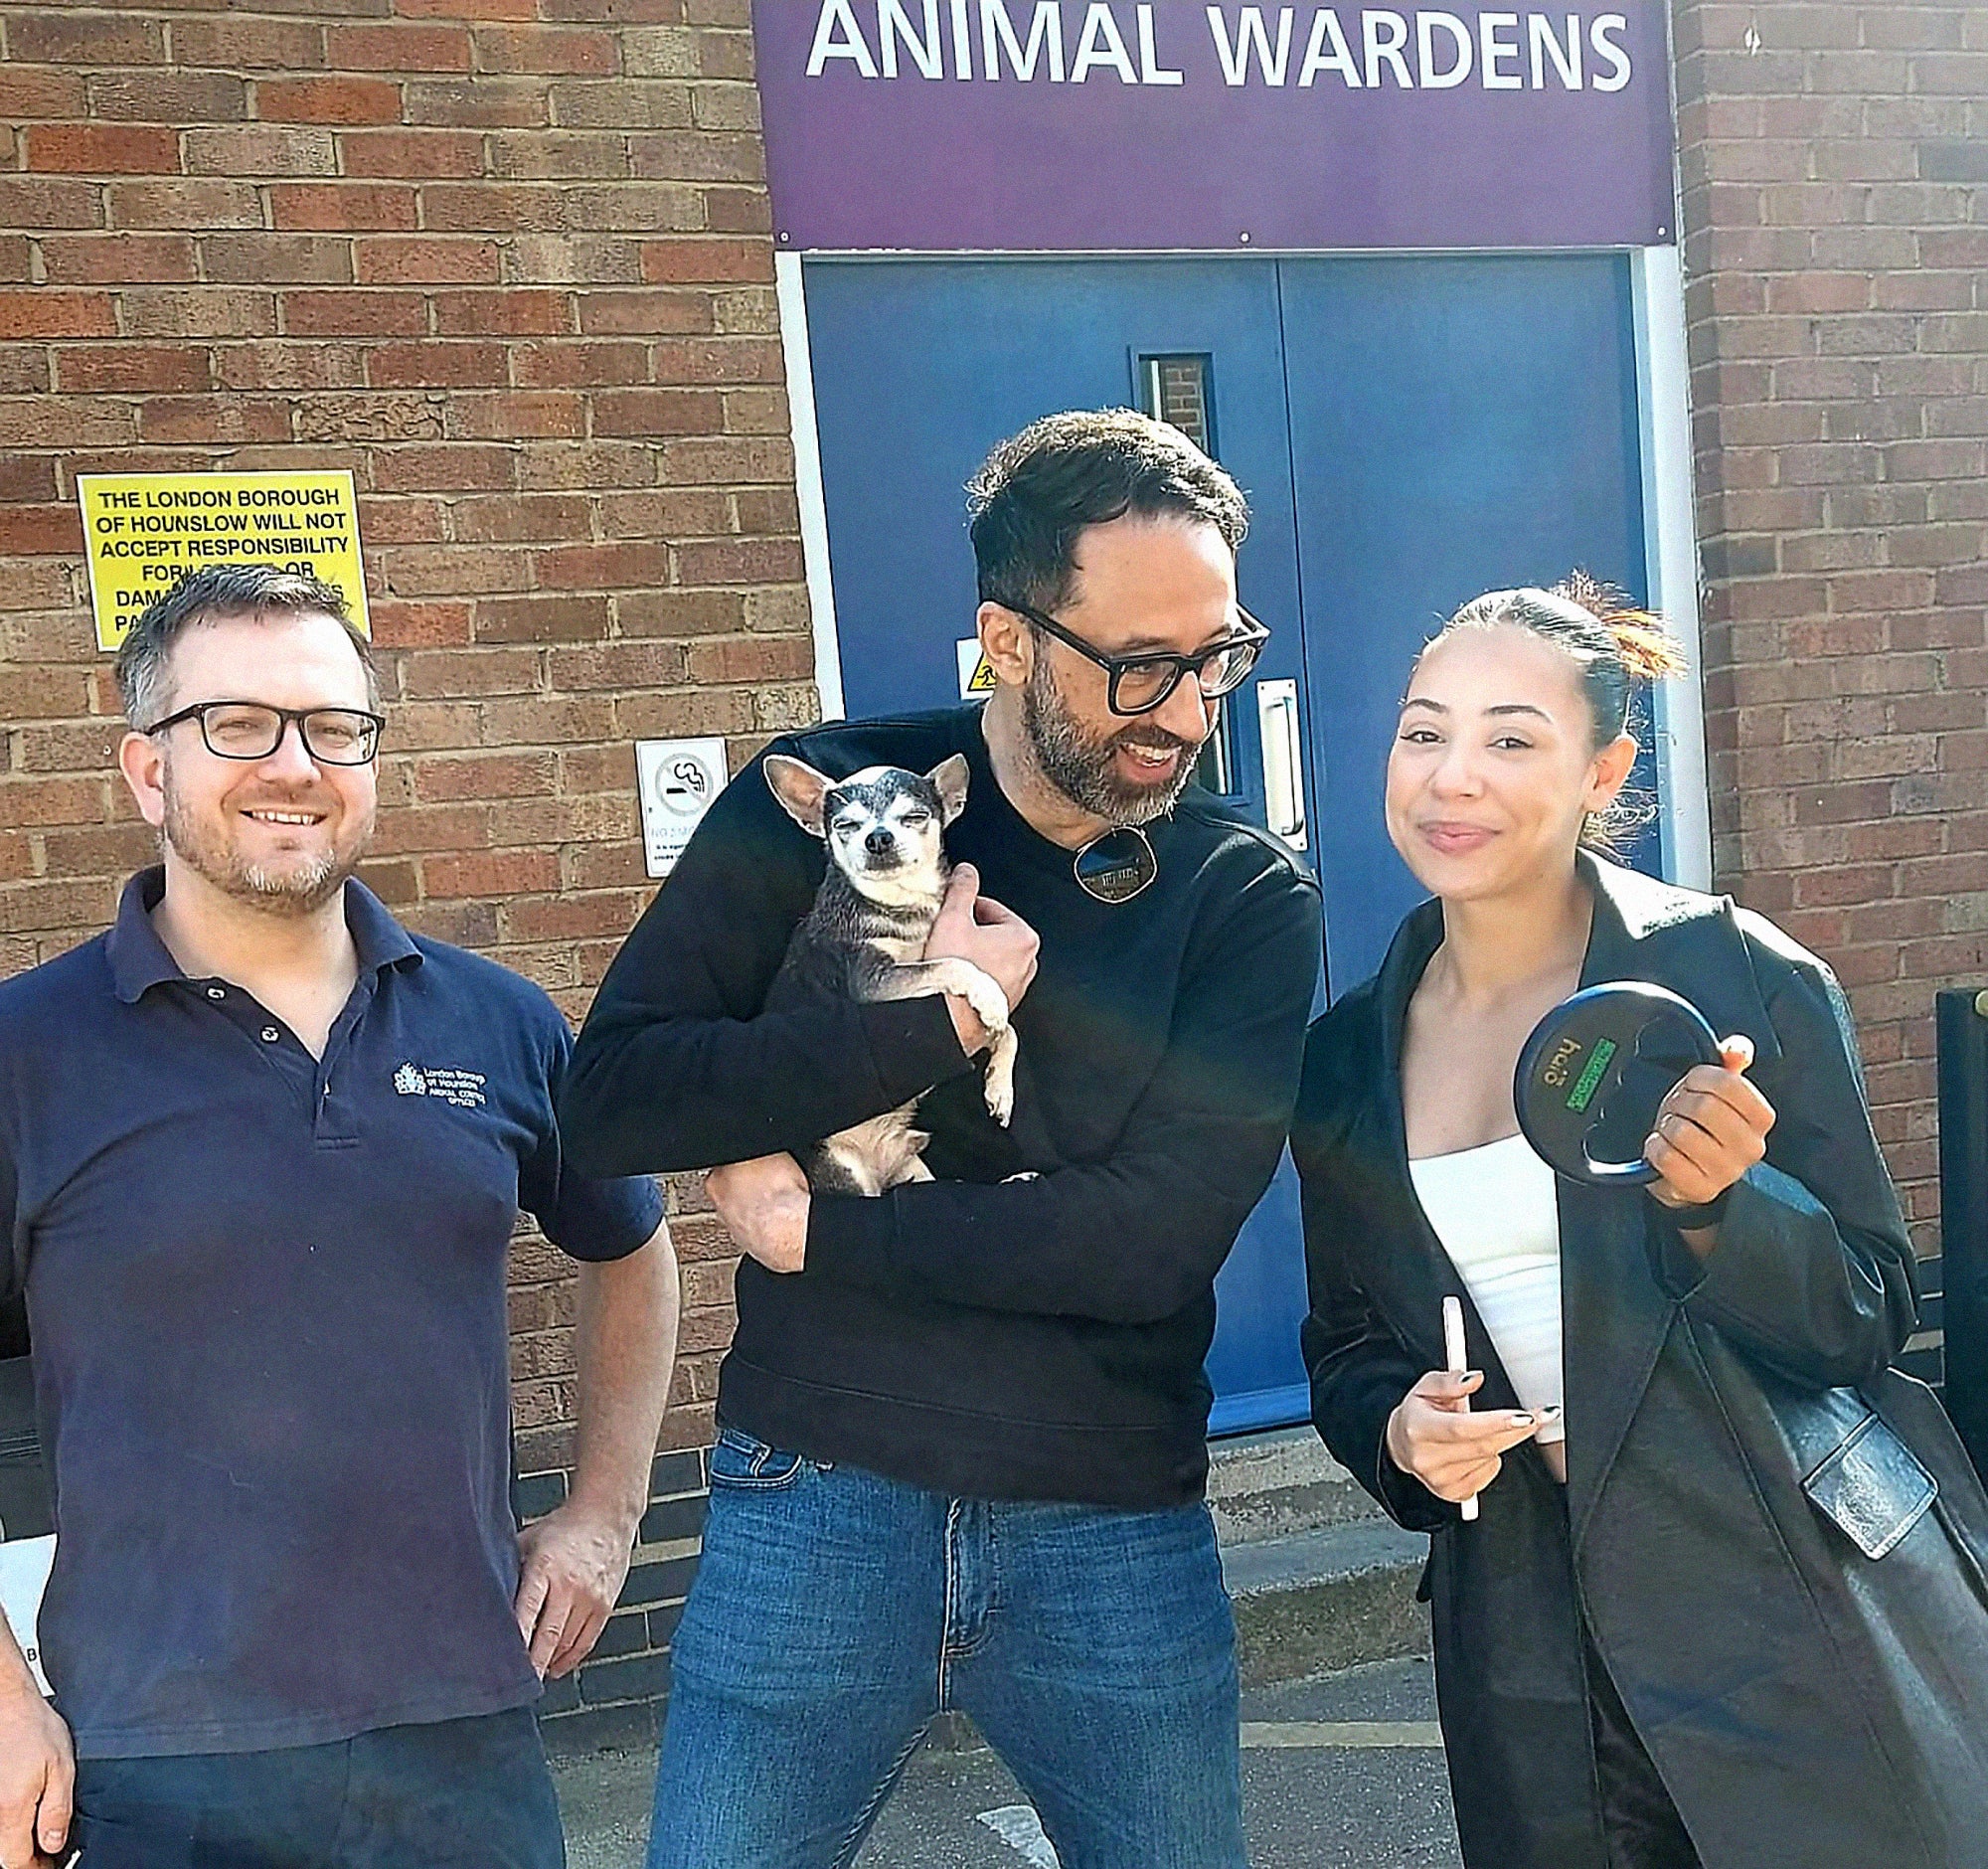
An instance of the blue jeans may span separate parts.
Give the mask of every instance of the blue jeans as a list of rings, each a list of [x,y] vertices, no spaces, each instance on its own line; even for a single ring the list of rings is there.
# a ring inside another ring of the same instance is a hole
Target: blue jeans
[[[525,1708],[506,1713],[386,1729],[343,1742],[270,1752],[84,1761],[79,1762],[74,1841],[82,1847],[79,1869],[565,1869],[560,1811],[532,1709]]]
[[[701,1566],[673,1645],[673,1676],[647,1869],[840,1869],[850,1863],[928,1723],[943,1708],[967,1712],[1032,1797],[1065,1869],[1244,1869],[1234,1627],[1208,1511],[1202,1505],[1148,1512],[951,1498],[847,1467],[820,1465],[726,1428],[712,1456],[712,1498]]]

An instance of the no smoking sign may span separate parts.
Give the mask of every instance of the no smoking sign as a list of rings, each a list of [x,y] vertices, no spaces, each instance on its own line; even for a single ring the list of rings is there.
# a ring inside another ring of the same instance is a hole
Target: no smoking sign
[[[640,741],[635,744],[647,875],[657,879],[669,875],[709,805],[729,781],[723,738],[714,737],[690,740]]]

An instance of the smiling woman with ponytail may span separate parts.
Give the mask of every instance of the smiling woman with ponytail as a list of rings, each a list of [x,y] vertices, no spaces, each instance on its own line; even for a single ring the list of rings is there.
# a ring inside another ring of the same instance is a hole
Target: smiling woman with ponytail
[[[1428,1576],[1440,1709],[1465,1864],[1481,1869],[1954,1869],[1982,1863],[1988,1803],[1988,1503],[1932,1395],[1893,1366],[1917,1322],[1912,1251],[1869,1119],[1847,1007],[1827,967],[1756,915],[1638,874],[1611,859],[1652,813],[1626,798],[1644,690],[1683,666],[1660,622],[1579,575],[1555,588],[1490,593],[1459,609],[1412,668],[1386,778],[1390,837],[1432,898],[1404,922],[1378,977],[1344,996],[1312,1029],[1292,1145],[1302,1178],[1312,1309],[1303,1333],[1317,1428],[1333,1450],[1404,1526],[1433,1534]],[[1520,1135],[1511,1089],[1519,1051],[1538,1020],[1580,986],[1647,980],[1693,1000],[1724,1038],[1722,1063],[1697,1069],[1666,1098],[1644,1151],[1658,1178],[1643,1188],[1560,1181]],[[1464,1306],[1468,1372],[1446,1373],[1444,1299]]]
[[[1627,605],[1620,593],[1577,570],[1550,591],[1520,590],[1487,594],[1457,611],[1436,641],[1461,631],[1517,626],[1562,649],[1577,669],[1597,749],[1620,744],[1625,736],[1633,740],[1640,725],[1635,704],[1656,682],[1684,673],[1687,663],[1659,617]],[[1621,855],[1656,815],[1655,799],[1623,783],[1603,809],[1587,814],[1580,836],[1580,846],[1613,857]]]

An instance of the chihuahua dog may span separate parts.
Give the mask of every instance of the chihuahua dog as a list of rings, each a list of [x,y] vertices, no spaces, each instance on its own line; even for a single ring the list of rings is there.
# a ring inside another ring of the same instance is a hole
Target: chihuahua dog
[[[952,756],[924,776],[897,767],[870,766],[838,782],[790,756],[769,755],[763,764],[767,782],[789,816],[828,847],[829,866],[810,912],[797,927],[766,1000],[767,1011],[827,994],[873,1003],[943,993],[961,996],[979,1018],[992,1041],[983,1094],[989,1111],[1005,1126],[1012,1114],[1017,1044],[1004,991],[986,971],[961,958],[924,959],[923,950],[945,895],[950,871],[941,836],[964,806],[971,771],[964,756]],[[903,1182],[933,1179],[920,1156],[929,1137],[916,1127],[914,1102],[818,1142],[802,1165],[815,1189],[876,1195]]]

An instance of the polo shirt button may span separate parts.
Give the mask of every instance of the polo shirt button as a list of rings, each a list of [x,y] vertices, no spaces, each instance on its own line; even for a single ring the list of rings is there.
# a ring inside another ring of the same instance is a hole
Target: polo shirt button
[[[261,1030],[260,1037],[265,1042],[273,1043],[278,1040],[280,1035],[278,1029],[272,1026],[266,1026]]]
[[[225,990],[218,986],[211,986],[207,989],[207,996],[214,1001],[220,1001],[225,999]]]

